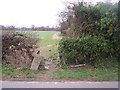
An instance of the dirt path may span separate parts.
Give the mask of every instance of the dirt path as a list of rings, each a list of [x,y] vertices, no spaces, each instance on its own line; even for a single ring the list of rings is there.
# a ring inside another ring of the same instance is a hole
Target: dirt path
[[[56,64],[55,61],[51,61],[51,63],[49,69],[50,70],[45,70],[45,71],[41,78],[41,81],[53,81],[52,74],[59,69]]]
[[[53,35],[52,38],[55,39],[61,39],[62,37],[58,34],[60,33],[57,33]]]

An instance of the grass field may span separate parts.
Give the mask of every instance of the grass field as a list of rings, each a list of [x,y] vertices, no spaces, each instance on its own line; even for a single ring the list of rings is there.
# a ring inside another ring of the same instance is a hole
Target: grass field
[[[39,42],[38,42],[40,46],[41,52],[41,57],[47,58],[48,60],[48,58],[53,59],[57,59],[58,51],[58,44],[60,40],[61,39],[56,39],[52,37],[56,34],[58,34],[56,35],[60,34],[60,32],[54,31],[32,31],[32,34],[38,37],[39,38]]]
[[[58,44],[59,40],[54,39],[51,37],[55,34],[60,34],[60,32],[54,31],[33,31],[31,32],[35,35],[39,38],[40,38],[40,44],[41,46],[54,45]]]

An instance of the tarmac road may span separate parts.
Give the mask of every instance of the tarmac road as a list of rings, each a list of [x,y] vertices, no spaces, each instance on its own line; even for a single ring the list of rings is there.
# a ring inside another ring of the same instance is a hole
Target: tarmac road
[[[39,82],[33,81],[29,82],[21,81],[0,81],[2,87],[0,88],[118,88],[118,82],[117,81],[107,82],[109,81],[105,82],[96,82],[82,81],[78,81],[72,82],[74,81],[70,82],[71,81],[67,82]]]

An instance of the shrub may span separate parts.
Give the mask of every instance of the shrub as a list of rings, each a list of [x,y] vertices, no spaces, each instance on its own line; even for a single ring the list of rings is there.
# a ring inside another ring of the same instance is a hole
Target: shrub
[[[81,38],[63,38],[60,42],[59,50],[62,65],[63,63],[68,64],[73,64],[88,63],[94,65],[95,62],[104,58],[107,57],[107,56],[109,52],[109,48],[110,48],[109,46],[103,37],[94,36],[94,37],[87,35],[89,36],[84,36],[86,37],[82,36]]]
[[[101,2],[100,2],[94,5],[90,5],[89,3],[85,2],[76,2],[78,3],[73,3],[71,7],[71,5],[67,7],[63,14],[64,17],[61,17],[62,21],[61,19],[63,25],[60,26],[63,28],[64,25],[63,22],[68,24],[67,25],[66,28],[62,29],[61,29],[61,33],[63,33],[65,37],[73,38],[74,39],[66,39],[61,41],[60,49],[61,55],[60,53],[60,57],[66,59],[65,61],[67,62],[68,61],[73,63],[77,63],[80,59],[78,59],[82,57],[82,61],[84,58],[87,62],[91,63],[99,60],[102,61],[102,58],[109,56],[110,57],[114,57],[118,59],[119,61],[120,55],[120,32],[119,28],[120,26],[119,22],[120,20],[118,16],[120,16],[119,14],[120,2],[116,3],[112,4],[114,3],[105,2],[107,3]],[[89,37],[86,35],[92,36],[94,37]],[[82,38],[75,39],[75,38],[80,37]],[[83,34],[85,37],[81,37]],[[63,59],[62,61],[65,63]],[[71,50],[69,49],[70,47],[71,49]],[[67,32],[69,33],[64,33]],[[79,47],[74,47],[77,46]]]

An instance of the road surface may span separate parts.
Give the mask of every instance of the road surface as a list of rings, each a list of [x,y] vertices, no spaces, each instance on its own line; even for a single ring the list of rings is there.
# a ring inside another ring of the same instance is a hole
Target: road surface
[[[2,86],[1,88],[118,88],[118,82],[117,81],[107,82],[94,82],[84,81],[80,81],[72,82],[74,81],[70,82],[37,82],[33,81],[29,82],[21,81],[22,82],[18,81],[0,81],[0,82]]]

